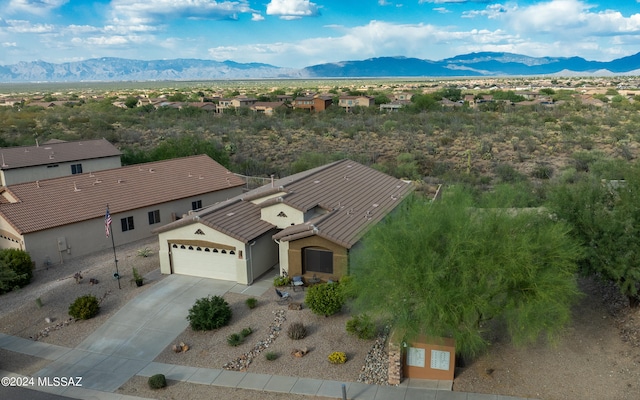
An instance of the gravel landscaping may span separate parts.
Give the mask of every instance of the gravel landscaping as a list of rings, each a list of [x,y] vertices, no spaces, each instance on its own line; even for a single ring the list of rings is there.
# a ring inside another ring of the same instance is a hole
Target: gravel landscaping
[[[523,349],[517,348],[495,336],[489,353],[457,369],[453,389],[457,391],[488,393],[554,400],[585,398],[621,400],[637,399],[640,388],[640,311],[628,309],[624,300],[611,288],[589,280],[582,280],[585,296],[575,308],[573,323],[555,346],[541,344]],[[154,360],[159,362],[220,369],[226,367],[258,373],[305,377],[328,380],[382,382],[385,377],[384,352],[375,340],[362,341],[345,333],[345,323],[350,317],[347,310],[330,317],[317,316],[304,306],[299,310],[278,304],[275,291],[267,290],[258,300],[257,308],[250,310],[244,302],[250,296],[229,292],[224,297],[233,309],[231,324],[215,331],[195,332],[188,328],[177,336],[173,344],[183,342],[189,346],[188,352],[175,353],[170,345]],[[127,302],[163,279],[158,270],[157,241],[149,239],[118,248],[121,290],[113,276],[115,268],[111,249],[45,270],[36,271],[33,282],[25,288],[0,296],[0,332],[68,347],[76,346]],[[133,377],[118,393],[161,399],[196,399],[211,396],[239,399],[272,398],[296,400],[304,396],[278,394],[173,382],[161,391],[150,391],[144,377]],[[44,367],[48,361],[9,351],[0,349],[0,369],[29,375]],[[75,298],[88,293],[103,299],[99,316],[87,321],[68,322],[67,308]],[[291,340],[286,331],[293,322],[303,322],[309,334],[302,340]],[[252,331],[238,347],[227,344],[227,336],[250,327]],[[349,359],[344,365],[332,365],[326,358],[333,351],[344,351]],[[132,266],[148,277],[145,285],[139,288],[130,282]],[[295,303],[302,303],[306,291],[290,292]],[[292,351],[307,348],[304,357],[292,356]],[[82,271],[83,279],[79,284],[72,277],[76,271]],[[148,257],[138,256],[139,251],[145,248],[152,250]],[[266,358],[269,351],[278,357],[271,361]],[[90,277],[99,280],[97,285],[89,285]],[[41,308],[35,301],[41,299]]]

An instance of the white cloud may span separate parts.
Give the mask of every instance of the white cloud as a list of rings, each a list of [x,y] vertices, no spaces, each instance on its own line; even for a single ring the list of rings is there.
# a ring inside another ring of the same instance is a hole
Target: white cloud
[[[37,15],[42,15],[46,14],[52,10],[60,7],[68,2],[68,0],[10,0],[7,9],[9,13],[21,11]]]
[[[251,20],[254,21],[263,21],[265,19],[261,14],[257,13],[252,13],[252,17]]]
[[[450,11],[444,7],[437,7],[432,9],[437,12],[443,14],[452,12]]]
[[[34,24],[29,21],[23,20],[7,20],[4,29],[8,32],[19,34],[25,34],[34,33],[38,34],[43,33],[50,33],[56,31],[55,26],[50,24]]]
[[[144,0],[113,0],[111,4],[114,23],[123,24],[133,23],[136,24],[151,24],[159,21],[183,18],[220,20],[225,19],[238,19],[238,14],[245,13],[251,13],[256,11],[251,9],[247,0],[231,1],[224,1],[220,2],[213,0],[156,0],[152,1]]]
[[[17,43],[15,42],[4,42],[0,44],[3,47],[17,47]]]
[[[317,5],[307,0],[272,0],[267,4],[266,11],[266,15],[271,15],[278,16],[282,19],[288,20],[297,19],[304,17],[313,17],[319,15],[319,9]]]
[[[625,17],[618,11],[608,10],[597,12],[591,10],[596,7],[579,0],[554,0],[540,3],[521,8],[506,9],[499,17],[503,19],[517,32],[536,34],[543,33],[568,38],[586,36],[610,36],[622,34],[640,34],[640,14],[635,14]]]

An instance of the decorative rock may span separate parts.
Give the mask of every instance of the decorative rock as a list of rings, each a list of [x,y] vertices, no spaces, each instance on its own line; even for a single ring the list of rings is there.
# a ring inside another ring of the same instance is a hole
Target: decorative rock
[[[289,303],[288,308],[290,310],[300,310],[302,309],[302,305],[301,303],[291,302],[293,303]]]
[[[46,323],[49,324],[53,321],[51,319],[50,317],[46,317],[45,320]]]
[[[308,352],[308,348],[306,347],[304,347],[300,349],[294,349],[291,354],[295,357],[301,358],[307,354]]]
[[[257,342],[252,350],[231,361],[224,364],[222,368],[226,370],[245,371],[251,363],[254,357],[256,357],[259,353],[265,349],[278,337],[282,324],[286,321],[285,312],[282,308],[273,312],[275,314],[274,321],[269,328],[269,334],[266,340]]]

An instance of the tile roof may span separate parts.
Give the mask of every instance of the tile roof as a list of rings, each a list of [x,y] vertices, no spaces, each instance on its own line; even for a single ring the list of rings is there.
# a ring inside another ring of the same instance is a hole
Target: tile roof
[[[62,141],[56,142],[52,141],[42,145],[37,146],[25,146],[0,148],[0,153],[2,156],[2,164],[0,168],[4,170],[34,166],[92,159],[107,157],[120,156],[121,152],[118,149],[105,139],[67,142]]]
[[[206,155],[195,156],[135,165],[94,172],[13,185],[4,189],[2,196],[15,198],[18,202],[0,203],[0,215],[5,219],[21,234],[29,233],[92,219],[104,216],[107,203],[112,214],[177,200],[225,189],[244,185],[244,181]]]
[[[261,219],[260,208],[279,201],[303,212],[318,210],[317,215],[305,223],[289,227],[274,235],[274,239],[287,241],[312,235],[318,235],[350,249],[362,237],[369,227],[379,221],[398,205],[413,189],[413,185],[353,161],[345,159],[283,178],[239,196],[196,212],[191,216],[159,228],[155,232],[163,232],[186,224],[200,222],[246,243],[276,227]],[[250,201],[274,194],[279,192],[287,193],[280,198],[271,199],[256,205]]]
[[[290,181],[286,178],[276,181],[274,185],[283,187],[287,193],[281,202],[304,212],[309,211],[318,206],[323,210],[318,216],[306,222],[309,231],[304,235],[314,234],[339,244],[350,249],[371,226],[381,220],[401,202],[413,189],[413,184],[395,178],[351,160],[342,160],[325,166],[299,179]],[[301,236],[300,227],[295,226],[284,229],[273,237],[279,240],[293,240]]]

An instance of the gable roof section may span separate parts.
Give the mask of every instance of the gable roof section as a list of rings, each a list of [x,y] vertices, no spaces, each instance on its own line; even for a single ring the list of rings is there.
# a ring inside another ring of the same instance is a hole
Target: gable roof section
[[[277,227],[261,219],[261,208],[277,203],[282,203],[306,213],[319,209],[316,215],[303,224],[288,227],[273,236],[275,240],[288,241],[313,235],[317,235],[350,249],[364,234],[368,228],[383,218],[399,204],[413,189],[413,185],[350,160],[342,160],[280,179],[224,202],[216,204],[194,213],[191,216],[158,228],[154,232],[158,233],[165,232],[177,227],[199,222],[246,243]],[[255,204],[251,202],[280,192],[285,193],[280,197],[274,198]]]
[[[288,193],[282,197],[282,202],[303,212],[319,207],[324,210],[301,226],[289,227],[274,235],[274,239],[286,241],[312,235],[317,235],[350,249],[371,226],[381,220],[399,204],[414,189],[411,184],[350,160],[342,160],[316,169],[311,173],[290,181],[286,178],[276,181],[274,185],[283,187]]]
[[[6,188],[5,197],[11,196],[18,202],[0,203],[0,213],[20,234],[25,234],[92,219],[104,216],[107,203],[112,215],[136,209],[244,185],[244,181],[206,155],[201,155],[182,158],[135,165],[113,169],[13,185]]]
[[[2,156],[2,165],[0,165],[0,169],[5,170],[42,165],[56,164],[62,162],[78,161],[92,159],[117,156],[122,155],[118,149],[105,139],[92,140],[67,142],[62,141],[58,142],[49,142],[45,144],[37,146],[24,146],[0,148],[0,153]]]

